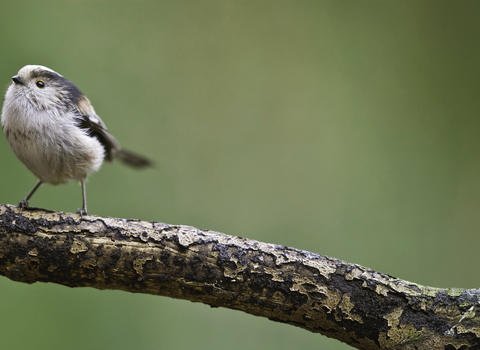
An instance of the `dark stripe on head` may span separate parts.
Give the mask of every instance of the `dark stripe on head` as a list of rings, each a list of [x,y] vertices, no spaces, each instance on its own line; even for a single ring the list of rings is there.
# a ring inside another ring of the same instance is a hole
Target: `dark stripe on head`
[[[83,94],[77,86],[67,79],[55,72],[41,69],[33,69],[30,74],[31,79],[43,78],[58,86],[60,88],[66,91],[70,100],[73,104],[77,104],[79,99]]]

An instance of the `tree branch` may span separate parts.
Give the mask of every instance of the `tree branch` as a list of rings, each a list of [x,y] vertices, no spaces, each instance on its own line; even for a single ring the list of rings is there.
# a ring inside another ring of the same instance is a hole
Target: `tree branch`
[[[479,290],[441,289],[422,286],[379,273],[358,265],[300,250],[187,226],[92,216],[81,217],[76,214],[53,212],[38,209],[20,210],[14,206],[0,205],[0,274],[20,283],[52,282],[72,287],[91,287],[167,296],[238,310],[296,326],[340,340],[358,349],[478,349],[480,342]]]

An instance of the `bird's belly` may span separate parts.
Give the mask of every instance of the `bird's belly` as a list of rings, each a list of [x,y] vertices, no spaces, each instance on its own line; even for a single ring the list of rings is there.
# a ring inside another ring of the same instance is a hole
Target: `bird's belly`
[[[36,129],[24,132],[8,133],[7,140],[17,156],[30,171],[44,183],[58,184],[67,182],[73,179],[77,180],[84,179],[90,172],[98,170],[103,162],[104,150],[99,141],[79,131],[75,133],[42,133]],[[57,135],[57,138],[49,138],[45,135]]]

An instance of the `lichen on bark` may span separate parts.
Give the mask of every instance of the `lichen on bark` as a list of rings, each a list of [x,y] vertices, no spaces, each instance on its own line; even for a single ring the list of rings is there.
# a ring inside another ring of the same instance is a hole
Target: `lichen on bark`
[[[301,250],[182,225],[90,216],[40,210],[20,210],[14,206],[0,205],[0,274],[21,283],[52,282],[72,287],[91,287],[99,289],[113,289],[166,296],[200,302],[216,307],[226,307],[296,326],[340,340],[358,349],[473,349],[479,346],[479,290],[445,289],[427,287],[395,278],[355,264]]]

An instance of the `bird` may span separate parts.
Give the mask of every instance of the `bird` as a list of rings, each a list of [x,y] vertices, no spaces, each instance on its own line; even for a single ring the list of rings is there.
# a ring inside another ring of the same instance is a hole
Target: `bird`
[[[86,191],[85,182],[90,173],[98,171],[104,161],[112,162],[115,158],[130,166],[137,168],[151,167],[152,163],[149,159],[120,147],[119,143],[109,131],[102,120],[96,113],[90,101],[75,84],[51,69],[40,65],[26,65],[19,70],[8,87],[6,92],[1,115],[1,125],[8,144],[22,163],[37,177],[38,181],[33,188],[19,204],[20,209],[28,208],[30,199],[41,184],[46,183],[56,185],[75,180],[81,184],[83,204],[77,211],[81,216],[87,215]]]

